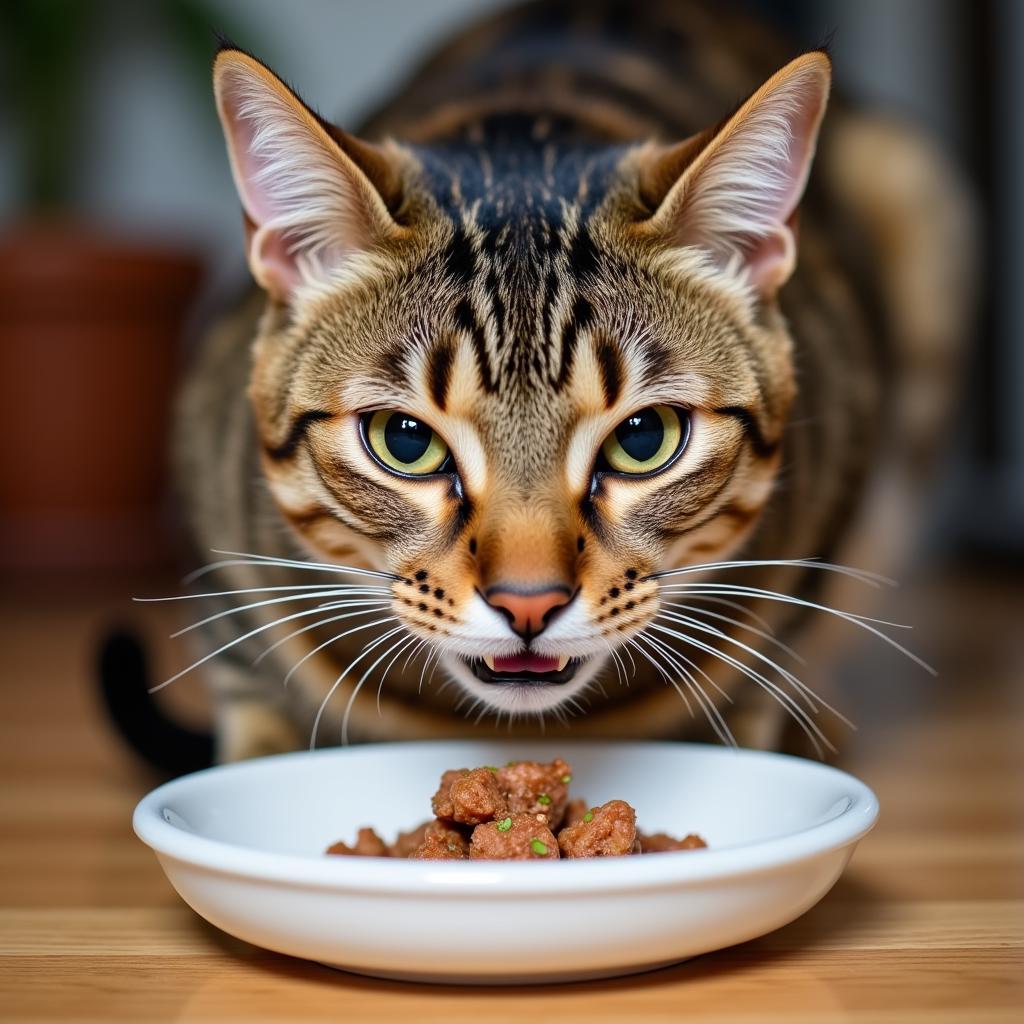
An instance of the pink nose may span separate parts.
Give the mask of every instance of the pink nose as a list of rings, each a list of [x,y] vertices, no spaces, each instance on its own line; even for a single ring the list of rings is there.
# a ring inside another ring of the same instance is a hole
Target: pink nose
[[[565,606],[571,598],[570,589],[561,586],[543,589],[539,591],[525,592],[497,585],[487,589],[486,598],[489,604],[502,612],[509,621],[514,631],[528,641],[543,630],[558,609]]]

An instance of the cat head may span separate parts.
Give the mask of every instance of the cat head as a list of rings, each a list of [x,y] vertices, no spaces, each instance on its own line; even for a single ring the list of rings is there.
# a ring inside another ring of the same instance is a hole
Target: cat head
[[[476,122],[451,138],[418,145],[362,142],[322,120],[255,58],[228,48],[215,61],[215,93],[244,214],[250,268],[270,299],[255,349],[251,391],[268,484],[285,519],[315,557],[395,572],[393,611],[409,631],[437,646],[449,674],[487,706],[503,711],[543,711],[570,699],[589,683],[609,655],[643,630],[657,610],[657,587],[648,576],[660,568],[727,557],[748,538],[772,490],[794,384],[791,341],[774,299],[795,264],[795,219],[828,95],[831,68],[823,53],[808,53],[782,69],[718,127],[676,144],[603,145],[573,140],[571,125],[507,114]]]

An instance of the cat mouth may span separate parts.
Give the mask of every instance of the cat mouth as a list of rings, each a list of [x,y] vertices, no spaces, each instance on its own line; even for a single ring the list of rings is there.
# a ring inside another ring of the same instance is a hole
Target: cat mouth
[[[584,659],[543,655],[526,652],[502,657],[462,658],[464,662],[477,679],[486,684],[512,684],[523,686],[561,685],[571,681]]]

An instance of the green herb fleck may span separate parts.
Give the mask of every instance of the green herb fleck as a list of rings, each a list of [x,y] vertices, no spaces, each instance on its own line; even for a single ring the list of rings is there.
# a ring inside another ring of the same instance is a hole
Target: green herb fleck
[[[546,806],[551,804],[551,799],[549,795],[545,793],[540,793],[537,798],[537,802],[542,805]]]
[[[496,826],[499,832],[506,832],[510,830],[512,826],[512,821],[511,817],[507,817],[502,820],[497,822]]]
[[[587,811],[582,818],[583,823],[590,823],[593,819],[594,815],[592,811]]]
[[[548,848],[546,844],[539,839],[534,839],[530,841],[530,846],[533,853],[538,856],[543,856],[547,854]]]
[[[562,783],[568,785],[572,780],[573,776],[571,774],[563,775],[561,779]]]
[[[498,768],[496,766],[486,765],[485,768],[489,771],[496,774],[498,772]]]

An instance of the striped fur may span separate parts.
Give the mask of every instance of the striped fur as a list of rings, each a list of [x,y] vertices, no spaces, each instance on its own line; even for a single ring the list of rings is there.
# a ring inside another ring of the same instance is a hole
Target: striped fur
[[[242,189],[256,274],[271,301],[251,298],[209,337],[182,396],[178,430],[179,477],[190,514],[197,557],[211,547],[389,570],[398,576],[381,615],[349,622],[394,618],[406,636],[424,640],[419,653],[443,651],[443,672],[454,682],[423,687],[412,640],[402,647],[377,701],[372,690],[351,703],[350,736],[355,739],[456,736],[475,726],[457,711],[467,698],[487,699],[456,656],[511,651],[517,643],[502,619],[477,595],[495,580],[557,583],[576,593],[573,607],[535,642],[540,653],[587,655],[585,711],[572,724],[573,735],[704,736],[675,692],[641,658],[628,689],[617,683],[607,652],[649,629],[659,607],[657,585],[646,577],[661,568],[734,558],[840,558],[854,538],[870,480],[900,478],[907,450],[920,452],[916,437],[892,437],[901,370],[914,366],[891,335],[905,321],[857,213],[887,197],[862,197],[850,182],[812,176],[801,214],[797,269],[776,297],[773,286],[759,295],[736,262],[752,243],[772,234],[758,218],[775,185],[762,179],[729,222],[713,215],[681,220],[691,235],[674,243],[658,229],[657,214],[670,206],[673,186],[707,149],[710,131],[789,56],[761,27],[720,12],[718,3],[538,3],[494,17],[450,43],[363,130],[369,146],[300,109],[290,114],[332,142],[349,187],[304,194],[301,161],[317,161],[321,150],[292,154],[289,138],[266,133],[264,176],[289,173],[287,203],[266,231],[257,224],[260,200]],[[267,628],[207,664],[222,708],[221,755],[224,759],[296,746],[307,740],[315,713],[346,664],[395,621],[348,636],[309,657],[286,690],[280,681],[295,662],[328,641],[336,624],[287,639],[251,671],[250,662],[266,646],[315,620],[270,625],[299,604],[247,609],[209,624],[208,645]],[[629,412],[661,401],[693,410],[693,437],[677,463],[657,478],[623,481],[591,475],[600,440]],[[461,480],[405,481],[388,476],[361,448],[354,413],[372,407],[414,412],[441,432],[457,456]],[[740,742],[775,744],[783,741],[779,719],[734,669],[689,652],[734,704],[731,715]],[[794,568],[765,568],[745,573],[742,582],[805,597],[821,597],[824,574]],[[225,566],[209,578],[211,591],[310,582],[301,574],[248,566]],[[850,148],[846,127],[862,124],[839,107],[826,120],[820,154],[830,168],[830,151]],[[758,607],[782,636],[803,626],[803,616],[787,604]],[[931,324],[912,342],[949,352],[958,326]],[[328,705],[326,721],[338,722],[361,673],[342,677]],[[288,277],[288,245],[306,244],[311,257]],[[963,223],[955,189],[947,188],[951,235]],[[539,728],[534,717],[510,717],[509,729],[526,735]],[[246,94],[247,112],[262,119],[259,93]],[[744,181],[772,168],[749,164]],[[936,252],[935,281],[948,271]]]

